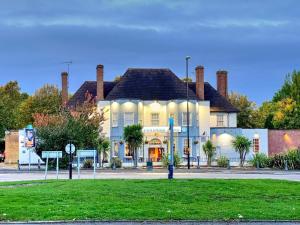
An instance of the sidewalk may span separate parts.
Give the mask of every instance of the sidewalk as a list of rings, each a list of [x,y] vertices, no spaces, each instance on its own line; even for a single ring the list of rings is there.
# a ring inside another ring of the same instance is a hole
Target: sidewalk
[[[226,169],[214,169],[202,168],[198,169],[194,168],[190,170],[184,169],[176,169],[174,173],[174,178],[179,179],[272,179],[281,180],[300,181],[300,171],[287,171],[275,170],[235,169],[228,170]],[[107,169],[96,170],[95,178],[98,179],[167,179],[168,175],[168,171],[165,169],[153,169],[152,171],[148,171],[145,169],[119,169],[115,170]],[[13,169],[0,169],[0,181],[14,181],[37,180],[41,180],[45,179],[44,172],[43,170],[35,170],[30,172],[24,169],[20,171]],[[80,179],[93,179],[93,170],[81,170]],[[68,179],[68,171],[64,170],[59,172],[58,179]],[[49,171],[46,179],[56,179],[56,171]],[[78,179],[77,170],[73,170],[73,179]]]

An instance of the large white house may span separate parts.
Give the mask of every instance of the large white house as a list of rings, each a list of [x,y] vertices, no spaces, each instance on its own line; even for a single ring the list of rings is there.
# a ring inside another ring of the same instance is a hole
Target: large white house
[[[138,123],[143,126],[144,138],[144,144],[139,150],[139,162],[145,162],[150,159],[155,163],[160,163],[162,156],[170,148],[169,143],[168,118],[173,116],[175,123],[175,150],[185,163],[187,157],[186,153],[187,141],[187,91],[189,99],[189,110],[190,154],[192,162],[196,163],[199,156],[201,161],[205,161],[205,156],[202,150],[202,146],[208,139],[212,140],[217,147],[217,155],[225,155],[235,160],[239,156],[232,150],[231,141],[238,134],[248,135],[255,142],[258,150],[265,144],[266,135],[263,130],[249,131],[237,128],[237,116],[238,110],[227,101],[228,83],[227,71],[217,71],[217,89],[208,83],[204,81],[204,66],[195,67],[196,81],[190,82],[188,86],[169,69],[129,68],[118,81],[104,81],[104,69],[102,65],[98,65],[96,71],[97,81],[85,81],[82,85],[68,102],[68,106],[73,107],[84,102],[88,95],[90,100],[96,101],[98,108],[104,110],[106,119],[103,126],[104,135],[111,141],[111,151],[110,158],[118,157],[125,163],[132,163],[132,155],[123,139],[123,130],[125,126]],[[67,103],[67,74],[63,72],[62,77],[63,90],[62,91],[63,101]]]

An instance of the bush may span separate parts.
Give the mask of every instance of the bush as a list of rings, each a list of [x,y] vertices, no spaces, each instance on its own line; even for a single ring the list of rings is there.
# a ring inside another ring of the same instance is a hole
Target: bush
[[[88,159],[84,161],[83,168],[88,169],[89,168],[93,168],[93,163],[94,165],[93,160]]]
[[[114,164],[116,168],[121,168],[122,166],[122,161],[117,157],[113,157],[115,158],[112,158],[110,165],[111,169],[112,168],[114,167]]]
[[[174,167],[178,167],[180,165],[181,161],[181,160],[180,156],[176,153],[174,153]],[[167,154],[163,154],[162,158],[162,162],[164,167],[168,167],[169,163],[169,155]]]
[[[273,168],[284,169],[285,167],[285,160],[287,160],[288,165],[288,169],[300,169],[300,150],[292,149],[286,153],[278,154],[273,155],[275,156],[270,157],[270,161],[269,166]]]
[[[253,159],[250,160],[250,162],[253,167],[257,167],[258,164],[259,168],[265,168],[269,166],[270,164],[270,160],[265,154],[261,153],[256,153],[258,154],[253,155]]]
[[[217,160],[217,165],[220,167],[224,167],[224,168],[228,167],[229,163],[229,161],[227,157],[225,156],[220,156]]]

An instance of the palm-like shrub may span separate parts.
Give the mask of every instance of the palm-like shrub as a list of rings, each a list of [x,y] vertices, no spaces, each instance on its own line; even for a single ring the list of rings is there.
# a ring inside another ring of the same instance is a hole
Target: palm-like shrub
[[[261,153],[258,153],[254,155],[252,160],[250,160],[250,162],[254,168],[255,167],[264,168],[268,167],[270,163],[269,164],[270,160],[269,159],[265,154]]]
[[[217,160],[217,164],[219,167],[223,167],[224,168],[228,167],[229,163],[229,159],[225,156],[220,156]]]
[[[104,159],[107,159],[109,155],[110,145],[110,144],[109,140],[104,138],[100,138],[99,141],[97,149],[99,154],[100,161],[103,168]]]
[[[170,162],[169,158],[169,154],[163,154],[162,158],[162,162],[164,167],[168,167]],[[174,163],[173,161],[174,165],[172,166],[177,167],[180,165],[181,161],[181,159],[179,155],[177,154],[179,153],[174,153]]]
[[[238,136],[232,141],[233,147],[234,147],[236,152],[239,153],[240,161],[240,166],[242,167],[244,166],[245,158],[247,154],[250,150],[252,143],[249,139],[243,136]]]
[[[130,151],[133,152],[134,166],[137,167],[137,160],[138,153],[137,155],[137,150],[143,143],[143,137],[142,126],[139,124],[133,124],[135,125],[126,126],[124,129],[124,139],[125,141],[128,145]]]
[[[210,140],[208,140],[202,147],[205,154],[207,158],[207,165],[210,166],[211,166],[212,157],[215,155],[216,149],[216,148]]]

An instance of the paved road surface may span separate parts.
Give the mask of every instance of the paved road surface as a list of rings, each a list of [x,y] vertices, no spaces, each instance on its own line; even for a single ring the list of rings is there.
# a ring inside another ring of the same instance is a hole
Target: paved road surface
[[[196,169],[191,172],[188,172],[183,170],[179,170],[174,173],[174,178],[181,179],[219,179],[217,178],[226,179],[270,179],[283,180],[300,181],[300,171],[237,171],[233,170],[213,171],[198,171]],[[101,170],[96,172],[96,179],[167,179],[167,173],[165,170],[161,170],[149,172],[142,170],[112,171],[110,170],[102,171]],[[16,181],[37,180],[41,180],[45,179],[44,172],[42,171],[34,171],[30,173],[26,171],[19,172],[14,170],[4,171],[0,171],[0,181]],[[93,179],[93,171],[82,171],[79,179]],[[68,171],[63,171],[58,174],[58,179],[68,179]],[[56,179],[56,175],[54,171],[52,171],[47,175],[47,179]],[[73,172],[73,180],[78,178],[76,170],[75,169]]]

